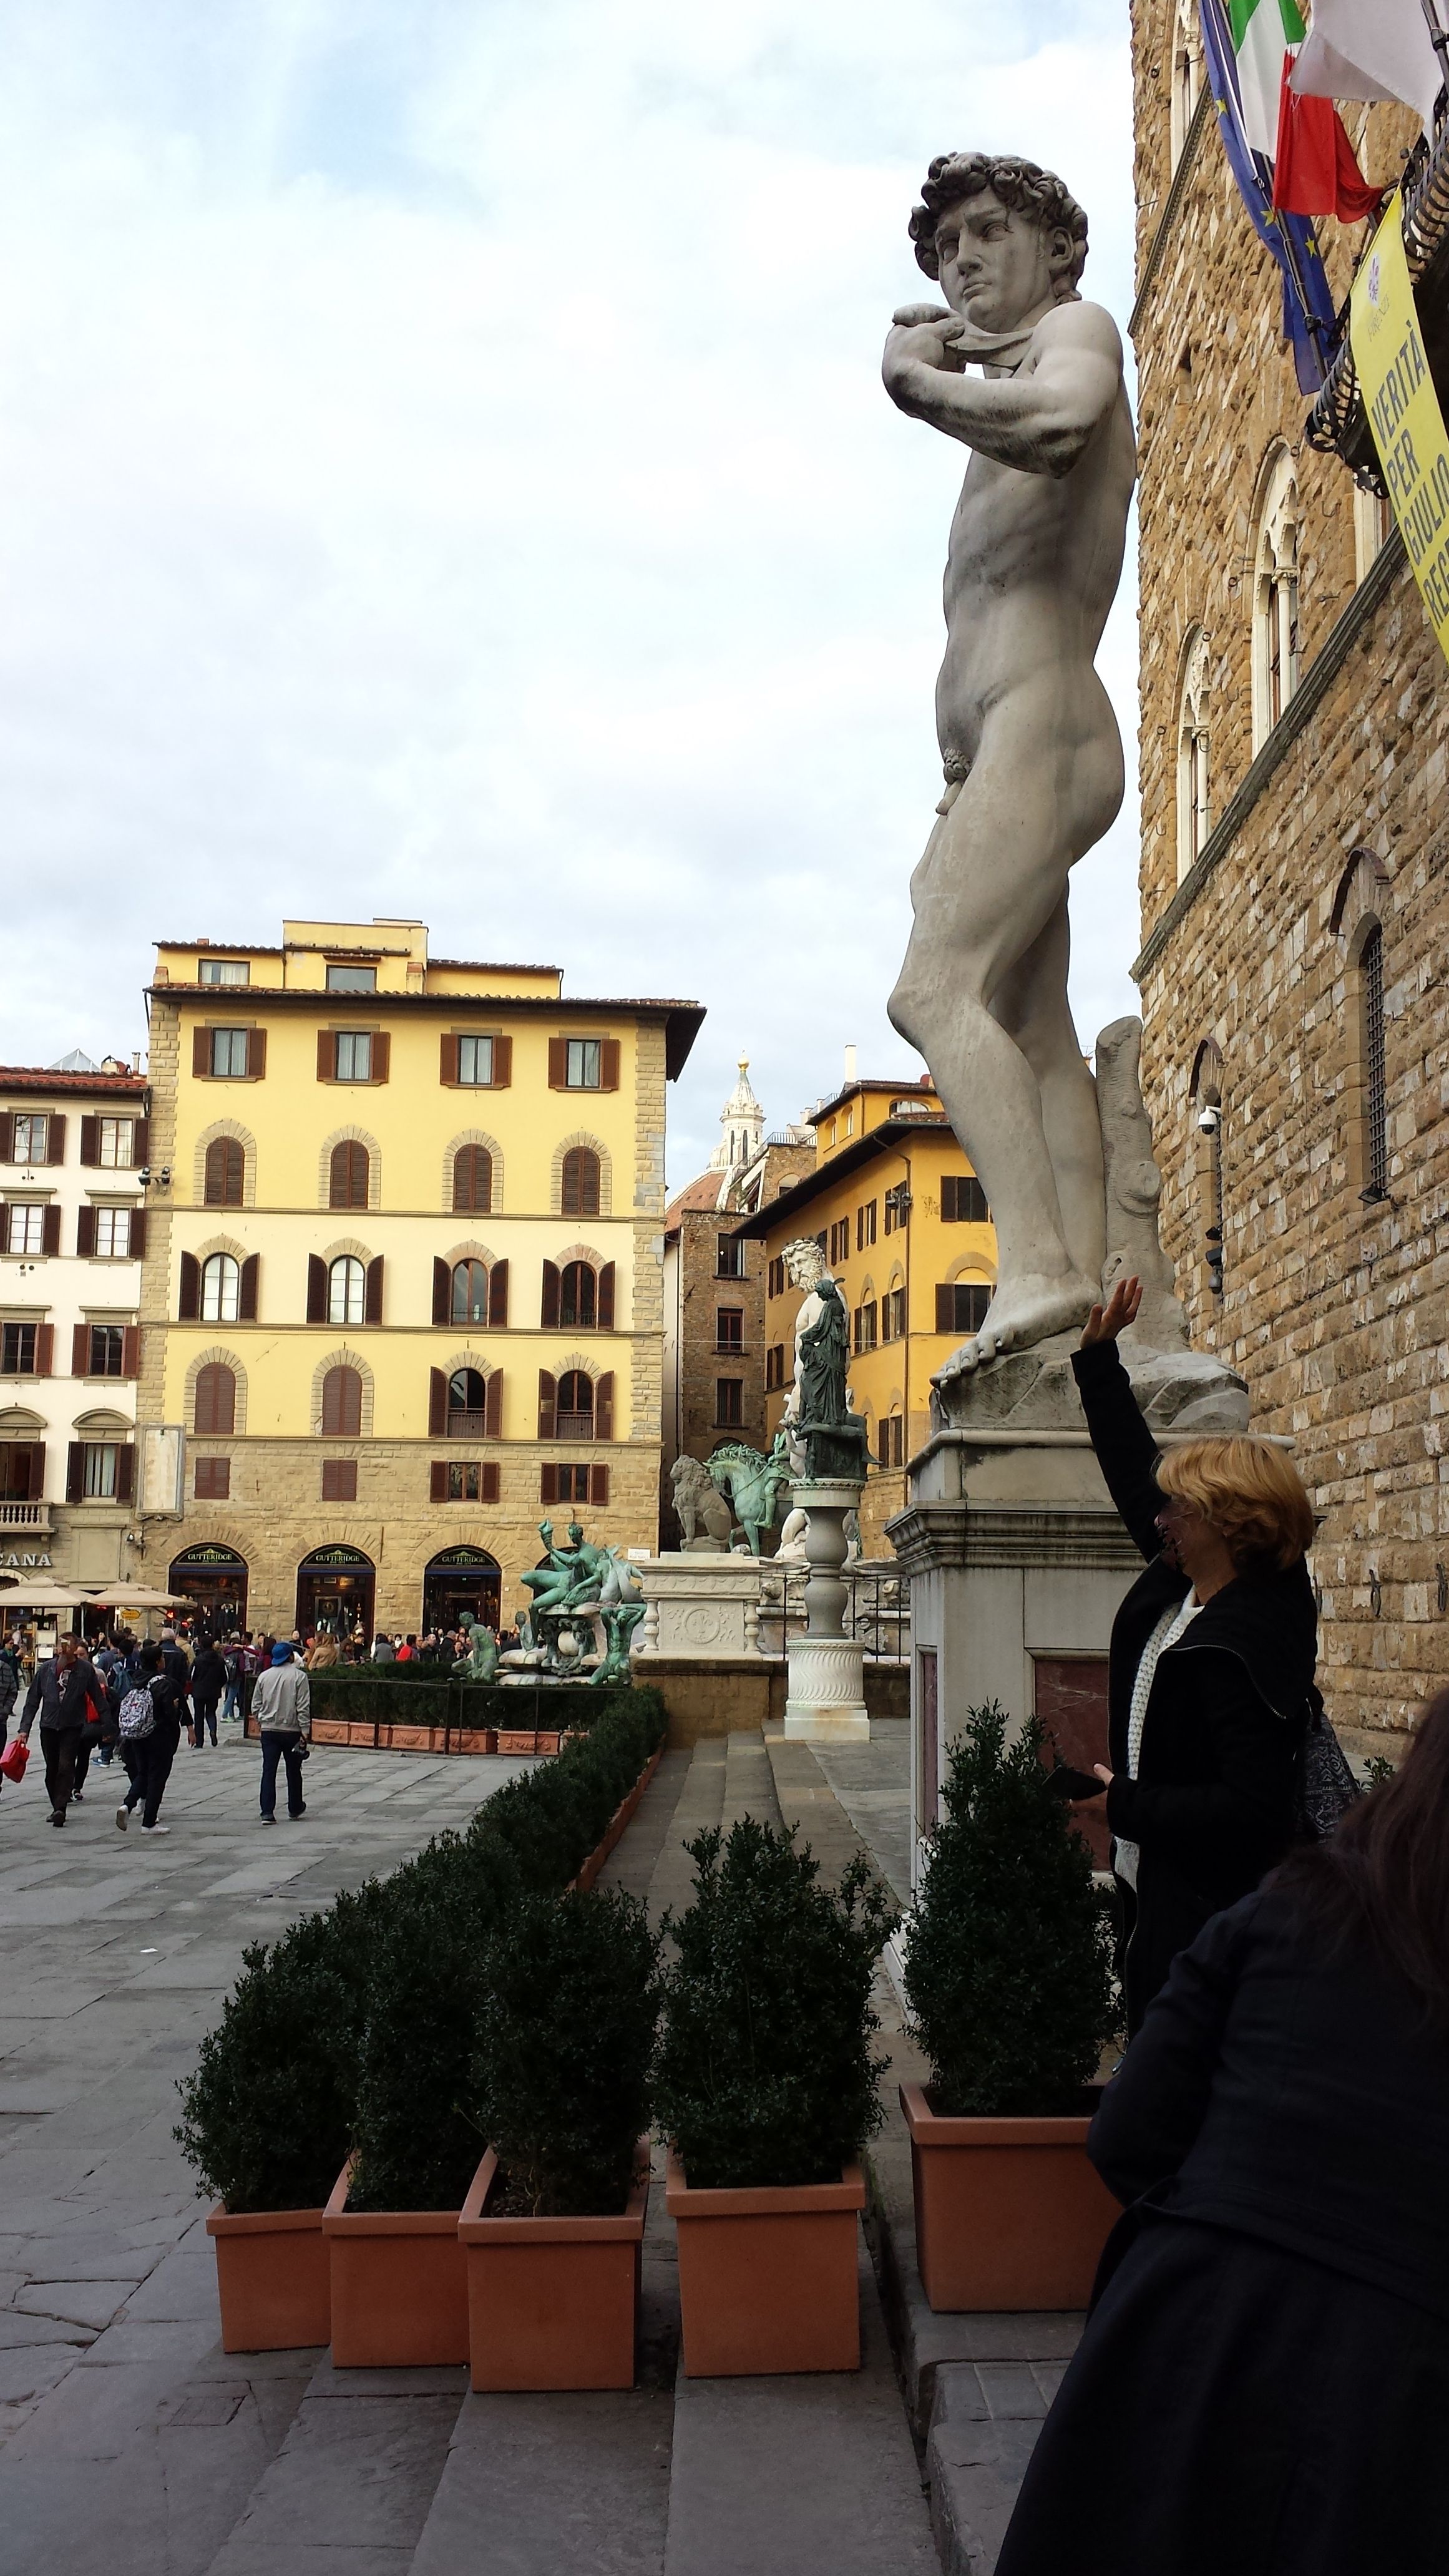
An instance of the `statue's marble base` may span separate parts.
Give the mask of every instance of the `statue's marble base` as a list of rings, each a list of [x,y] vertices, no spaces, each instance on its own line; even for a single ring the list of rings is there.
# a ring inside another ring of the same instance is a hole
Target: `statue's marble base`
[[[870,1726],[864,1699],[863,1647],[851,1639],[807,1636],[790,1640],[787,1651],[788,1686],[783,1730],[787,1738],[825,1742],[869,1740]]]
[[[760,1561],[748,1555],[695,1551],[657,1555],[636,1566],[646,1608],[645,1620],[636,1635],[633,1658],[636,1665],[646,1664],[650,1655],[673,1657],[759,1656]]]

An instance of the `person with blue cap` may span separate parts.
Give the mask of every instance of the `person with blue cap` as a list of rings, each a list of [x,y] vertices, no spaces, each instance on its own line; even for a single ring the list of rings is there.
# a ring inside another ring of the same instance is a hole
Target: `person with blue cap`
[[[272,1647],[270,1665],[258,1676],[250,1712],[257,1719],[262,1751],[260,1810],[262,1824],[271,1825],[276,1821],[276,1781],[279,1762],[285,1764],[288,1818],[297,1819],[307,1811],[302,1795],[301,1769],[309,1748],[310,1720],[310,1687],[306,1672],[296,1659],[291,1642],[279,1641]]]

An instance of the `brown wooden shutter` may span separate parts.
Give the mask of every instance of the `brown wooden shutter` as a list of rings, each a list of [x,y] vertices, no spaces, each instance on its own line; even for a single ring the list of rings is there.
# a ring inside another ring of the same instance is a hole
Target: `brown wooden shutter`
[[[447,1404],[447,1381],[444,1371],[435,1367],[429,1372],[429,1437],[434,1440],[445,1436]]]
[[[567,1042],[562,1036],[548,1040],[548,1082],[550,1088],[562,1089],[567,1087]]]
[[[480,1484],[482,1503],[495,1504],[499,1501],[500,1489],[500,1479],[499,1466],[496,1460],[482,1463]]]
[[[141,1338],[139,1327],[129,1326],[124,1329],[123,1342],[122,1375],[124,1379],[133,1380],[138,1376]]]
[[[68,1504],[80,1503],[84,1498],[85,1460],[85,1446],[83,1442],[71,1441],[67,1449],[67,1466],[66,1499]]]
[[[335,1077],[336,1049],[334,1032],[325,1029],[318,1032],[317,1043],[317,1080],[323,1082],[331,1082]]]
[[[48,1256],[57,1255],[60,1251],[61,1208],[57,1202],[46,1206],[43,1219],[43,1253]]]
[[[485,1400],[485,1436],[491,1439],[502,1438],[502,1414],[503,1374],[501,1370],[494,1370],[487,1380]]]
[[[130,1258],[141,1259],[145,1251],[147,1222],[147,1211],[142,1206],[133,1206],[130,1217],[129,1246]]]
[[[0,1162],[9,1164],[14,1162],[14,1132],[15,1114],[11,1112],[0,1113]]]
[[[46,1447],[44,1443],[31,1443],[29,1450],[28,1500],[39,1500],[43,1498],[45,1477]]]
[[[247,1030],[247,1048],[246,1053],[247,1079],[255,1081],[263,1079],[265,1074],[267,1043],[267,1033],[264,1028],[254,1027]]]
[[[451,1273],[449,1265],[445,1260],[435,1257],[433,1266],[432,1321],[434,1325],[446,1325],[450,1319]]]
[[[132,1502],[134,1494],[135,1449],[128,1443],[119,1448],[116,1463],[116,1500],[128,1505]]]
[[[595,1418],[595,1438],[610,1441],[614,1436],[614,1396],[615,1382],[614,1373],[610,1371],[602,1375],[596,1383],[594,1404]]]
[[[90,1327],[83,1322],[73,1326],[71,1372],[73,1377],[82,1378],[88,1375]]]
[[[560,1273],[558,1267],[550,1261],[544,1261],[542,1270],[541,1329],[557,1329],[559,1320],[560,1294]]]
[[[196,1320],[199,1315],[200,1291],[200,1269],[196,1257],[188,1252],[182,1252],[180,1259],[178,1318],[183,1321]]]
[[[558,1498],[557,1487],[557,1467],[545,1463],[540,1469],[540,1499],[542,1503],[549,1505],[556,1503]]]
[[[247,1322],[257,1321],[260,1259],[258,1254],[252,1254],[243,1260],[240,1270],[238,1312],[238,1320]]]
[[[508,1323],[509,1281],[509,1264],[506,1259],[495,1262],[489,1275],[488,1294],[488,1321],[490,1329],[505,1329]]]
[[[512,1035],[499,1035],[493,1039],[493,1071],[491,1087],[502,1088],[511,1086],[512,1072]]]
[[[94,1256],[96,1232],[96,1212],[94,1206],[87,1204],[80,1207],[77,1218],[77,1257],[88,1258]]]
[[[448,1498],[448,1463],[443,1460],[433,1460],[430,1466],[430,1500],[435,1503],[445,1502]]]
[[[547,1371],[539,1371],[538,1423],[537,1435],[539,1439],[552,1439],[555,1435],[556,1399],[557,1392],[555,1377]]]
[[[149,1161],[149,1118],[143,1117],[133,1122],[132,1148],[132,1165],[137,1168],[145,1167]]]
[[[100,1168],[100,1119],[98,1115],[83,1115],[80,1124],[80,1164],[86,1168]]]
[[[384,1261],[381,1255],[368,1262],[365,1277],[364,1322],[369,1325],[381,1325],[383,1318]]]
[[[598,1330],[613,1330],[615,1319],[615,1299],[616,1265],[612,1262],[604,1264],[598,1275],[596,1312]]]
[[[935,1292],[935,1329],[937,1333],[948,1333],[954,1331],[954,1289],[951,1284],[937,1285]]]
[[[211,1072],[211,1029],[205,1025],[198,1025],[193,1032],[192,1078],[208,1078]]]
[[[306,1321],[310,1324],[325,1323],[327,1311],[327,1266],[320,1256],[310,1255],[308,1259],[306,1304]]]
[[[444,1032],[440,1041],[440,1082],[446,1086],[457,1086],[459,1078],[459,1042],[456,1034]]]
[[[372,1037],[371,1052],[371,1082],[374,1086],[388,1083],[390,1073],[390,1034],[386,1032],[375,1032]]]
[[[620,1088],[620,1043],[617,1039],[605,1038],[601,1043],[601,1090],[616,1091]]]
[[[47,1145],[46,1166],[58,1166],[64,1163],[67,1126],[67,1116],[50,1113],[47,1122]]]
[[[603,1465],[594,1465],[589,1469],[590,1504],[596,1507],[607,1506],[609,1499],[609,1468]]]

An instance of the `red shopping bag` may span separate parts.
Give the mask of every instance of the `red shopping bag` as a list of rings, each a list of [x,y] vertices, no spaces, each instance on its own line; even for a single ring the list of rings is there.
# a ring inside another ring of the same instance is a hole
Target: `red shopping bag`
[[[17,1735],[0,1754],[0,1774],[10,1781],[17,1783],[22,1779],[29,1759],[29,1747],[24,1737]]]

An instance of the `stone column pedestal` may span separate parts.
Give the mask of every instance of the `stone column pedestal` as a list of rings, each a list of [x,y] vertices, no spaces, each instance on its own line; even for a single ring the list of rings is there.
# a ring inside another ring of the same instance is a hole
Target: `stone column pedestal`
[[[790,1639],[787,1649],[788,1688],[784,1724],[786,1737],[820,1741],[869,1740],[869,1722],[864,1700],[862,1646],[844,1635],[844,1615],[850,1591],[841,1574],[847,1553],[845,1517],[858,1509],[863,1488],[857,1481],[795,1482],[791,1500],[807,1513],[805,1602],[807,1621],[805,1636]]]

